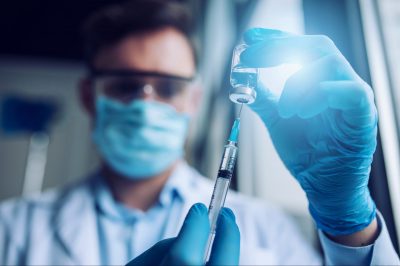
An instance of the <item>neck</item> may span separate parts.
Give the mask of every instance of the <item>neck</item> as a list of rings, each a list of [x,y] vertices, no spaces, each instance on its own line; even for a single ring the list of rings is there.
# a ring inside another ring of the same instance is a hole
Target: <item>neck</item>
[[[170,168],[159,174],[145,179],[133,180],[123,176],[117,173],[110,168],[104,165],[102,168],[102,174],[106,177],[106,181],[110,188],[115,200],[130,208],[139,209],[145,211],[155,204],[164,186],[172,172],[178,163],[174,163]]]

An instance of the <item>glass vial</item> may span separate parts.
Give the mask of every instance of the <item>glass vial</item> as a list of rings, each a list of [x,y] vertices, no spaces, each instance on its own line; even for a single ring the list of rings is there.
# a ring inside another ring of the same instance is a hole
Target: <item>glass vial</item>
[[[240,55],[242,51],[246,49],[247,45],[243,44],[236,46],[233,52],[231,69],[230,82],[232,87],[230,90],[229,96],[230,100],[236,103],[241,104],[250,104],[254,102],[256,98],[256,93],[255,89],[257,85],[258,81],[258,76],[259,72],[258,68],[251,68],[244,66],[240,64]]]

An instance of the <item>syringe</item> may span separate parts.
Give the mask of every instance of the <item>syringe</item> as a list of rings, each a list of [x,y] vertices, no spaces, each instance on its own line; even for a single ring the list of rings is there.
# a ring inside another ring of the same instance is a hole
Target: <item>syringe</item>
[[[206,248],[205,258],[205,262],[207,262],[209,258],[216,231],[217,221],[221,209],[224,205],[225,199],[228,191],[230,182],[232,177],[237,157],[237,145],[239,132],[240,122],[240,117],[236,118],[232,127],[228,141],[224,148],[224,151],[214,188],[210,203],[208,212],[210,225],[210,232]]]

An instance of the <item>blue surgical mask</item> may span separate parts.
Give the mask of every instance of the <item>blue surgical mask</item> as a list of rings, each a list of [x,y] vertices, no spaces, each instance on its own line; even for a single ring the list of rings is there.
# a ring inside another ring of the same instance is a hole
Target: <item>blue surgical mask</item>
[[[97,112],[95,128],[93,134],[93,139],[97,146],[99,151],[108,164],[117,172],[132,179],[145,179],[161,173],[183,156],[185,142],[189,119],[188,115],[179,113],[171,106],[167,104],[154,101],[135,100],[128,104],[124,104],[104,97],[99,97],[96,102],[96,110]]]

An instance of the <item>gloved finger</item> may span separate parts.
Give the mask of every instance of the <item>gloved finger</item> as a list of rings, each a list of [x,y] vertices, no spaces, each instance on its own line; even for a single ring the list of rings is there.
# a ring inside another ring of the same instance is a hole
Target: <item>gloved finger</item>
[[[307,118],[317,114],[328,107],[327,99],[324,95],[319,86],[320,82],[331,80],[360,80],[358,76],[344,57],[340,54],[334,54],[322,57],[319,59],[304,67],[289,78],[286,82],[278,104],[278,110],[281,117],[288,118],[296,114],[303,118]]]
[[[259,81],[256,91],[257,96],[255,101],[251,104],[249,106],[253,111],[259,115],[266,125],[268,127],[278,120],[279,117],[277,107],[279,97],[266,87]]]
[[[343,110],[345,115],[343,117],[349,125],[356,125],[361,126],[372,125],[376,125],[377,121],[377,112],[374,100],[374,96],[371,88],[363,81],[325,81],[320,83],[320,89],[325,93],[328,100],[329,107],[334,109]]]
[[[208,265],[238,265],[239,261],[240,249],[240,233],[237,225],[235,221],[235,217],[232,211],[227,208],[222,208],[218,220],[216,229],[216,233]]]
[[[240,56],[240,61],[246,66],[259,68],[277,66],[285,63],[300,62],[305,63],[310,62],[324,56],[332,54],[341,54],[332,41],[328,37],[321,35],[298,35],[300,36],[292,35],[294,36],[280,37],[272,37],[265,40],[257,42],[245,49]]]
[[[164,259],[164,255],[168,253],[171,247],[175,240],[175,238],[168,238],[170,239],[165,239],[157,243],[149,249],[128,263],[127,266],[146,265],[160,265],[163,259]]]
[[[204,204],[198,203],[191,207],[186,217],[182,227],[172,247],[163,264],[166,265],[198,265],[203,264],[204,255],[210,229],[207,207]]]
[[[249,45],[253,44],[258,42],[267,40],[271,38],[276,38],[283,37],[294,36],[295,34],[274,29],[260,28],[253,28],[246,30],[243,35],[243,39],[246,44]]]
[[[329,107],[330,108],[345,111],[345,115],[342,117],[351,125],[356,125],[363,126],[376,123],[376,112],[374,103],[372,90],[368,85],[361,81],[343,80],[345,81],[323,81],[316,87],[318,87],[313,94],[307,94],[304,98],[297,116],[304,118],[309,118]]]
[[[330,107],[335,109],[346,110],[369,106],[373,101],[373,96],[372,89],[368,85],[363,82],[349,81],[325,81],[320,83],[320,88],[327,93]]]

